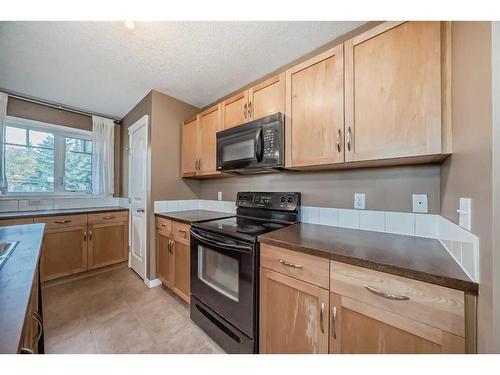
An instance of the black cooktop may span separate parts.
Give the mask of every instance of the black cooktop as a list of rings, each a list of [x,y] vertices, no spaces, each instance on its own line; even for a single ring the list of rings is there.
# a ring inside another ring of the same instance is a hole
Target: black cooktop
[[[233,218],[228,218],[199,223],[193,223],[192,227],[213,232],[250,242],[256,242],[258,236],[265,233],[285,227],[287,224],[276,223],[247,218],[237,217],[231,217]]]

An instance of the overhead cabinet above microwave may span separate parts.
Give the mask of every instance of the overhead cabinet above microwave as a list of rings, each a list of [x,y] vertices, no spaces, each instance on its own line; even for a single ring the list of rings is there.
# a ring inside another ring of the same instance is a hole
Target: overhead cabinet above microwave
[[[385,22],[290,68],[286,71],[232,97],[198,115],[196,127],[192,121],[183,125],[183,176],[202,177],[219,175],[216,166],[216,132],[231,129],[278,112],[285,112],[285,145],[279,150],[285,153],[285,168],[298,170],[352,168],[376,166],[405,165],[439,162],[445,159],[451,152],[451,22],[424,22]],[[211,116],[215,122],[216,115],[206,114],[215,112],[219,115],[219,123],[211,122],[209,126],[201,122],[204,117]]]

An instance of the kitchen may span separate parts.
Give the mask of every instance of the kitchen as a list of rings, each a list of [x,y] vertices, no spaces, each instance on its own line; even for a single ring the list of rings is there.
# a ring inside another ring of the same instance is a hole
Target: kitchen
[[[494,99],[498,94],[499,24],[487,21],[388,21],[156,22],[119,20],[91,22],[0,21],[0,125],[3,129],[0,176],[0,328],[0,354],[316,354],[474,354],[499,353],[498,245],[496,239],[498,146]],[[137,80],[116,81],[140,66]],[[115,58],[124,48],[130,53],[127,62]],[[260,53],[242,53],[250,46]],[[82,73],[94,68],[92,78]]]

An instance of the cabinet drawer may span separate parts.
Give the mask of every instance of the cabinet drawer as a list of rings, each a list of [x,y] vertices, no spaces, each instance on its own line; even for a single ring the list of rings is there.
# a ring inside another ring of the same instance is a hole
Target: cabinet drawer
[[[174,240],[176,240],[184,244],[189,245],[190,237],[190,226],[191,225],[174,221],[172,223],[172,231],[174,238]]]
[[[60,216],[42,217],[38,217],[40,218],[35,217],[34,222],[37,223],[45,223],[45,229],[55,229],[65,227],[79,226],[87,224],[87,215],[83,214],[84,215],[68,215]]]
[[[160,217],[156,217],[156,225],[157,229],[161,229],[159,230],[170,232],[172,229],[172,221],[169,219],[164,218]]]
[[[88,224],[103,224],[110,223],[123,222],[128,220],[128,211],[115,211],[111,212],[104,212],[92,214],[88,214]]]
[[[463,337],[465,336],[464,300],[464,292],[423,282],[385,273],[337,262],[331,260],[331,279],[330,290],[335,293],[387,310],[457,335]]]
[[[329,260],[322,258],[265,244],[262,244],[260,258],[261,266],[287,275],[297,279],[305,281],[323,288],[328,289],[329,285]]]
[[[9,219],[4,219],[0,220],[0,226],[20,225],[28,224],[32,224],[33,222],[33,218],[29,217],[31,218],[27,218]]]

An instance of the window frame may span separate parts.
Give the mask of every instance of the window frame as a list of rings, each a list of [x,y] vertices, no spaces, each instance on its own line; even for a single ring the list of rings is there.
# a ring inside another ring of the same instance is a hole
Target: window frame
[[[10,192],[6,191],[1,197],[44,197],[71,196],[98,197],[98,195],[93,195],[91,191],[89,192],[81,190],[79,191],[65,191],[64,175],[66,151],[65,146],[65,137],[74,138],[92,141],[92,132],[87,130],[72,128],[64,126],[27,119],[11,116],[6,116],[5,122],[5,126],[13,127],[50,133],[54,135],[54,192]],[[94,152],[94,145],[92,145],[92,152]]]

